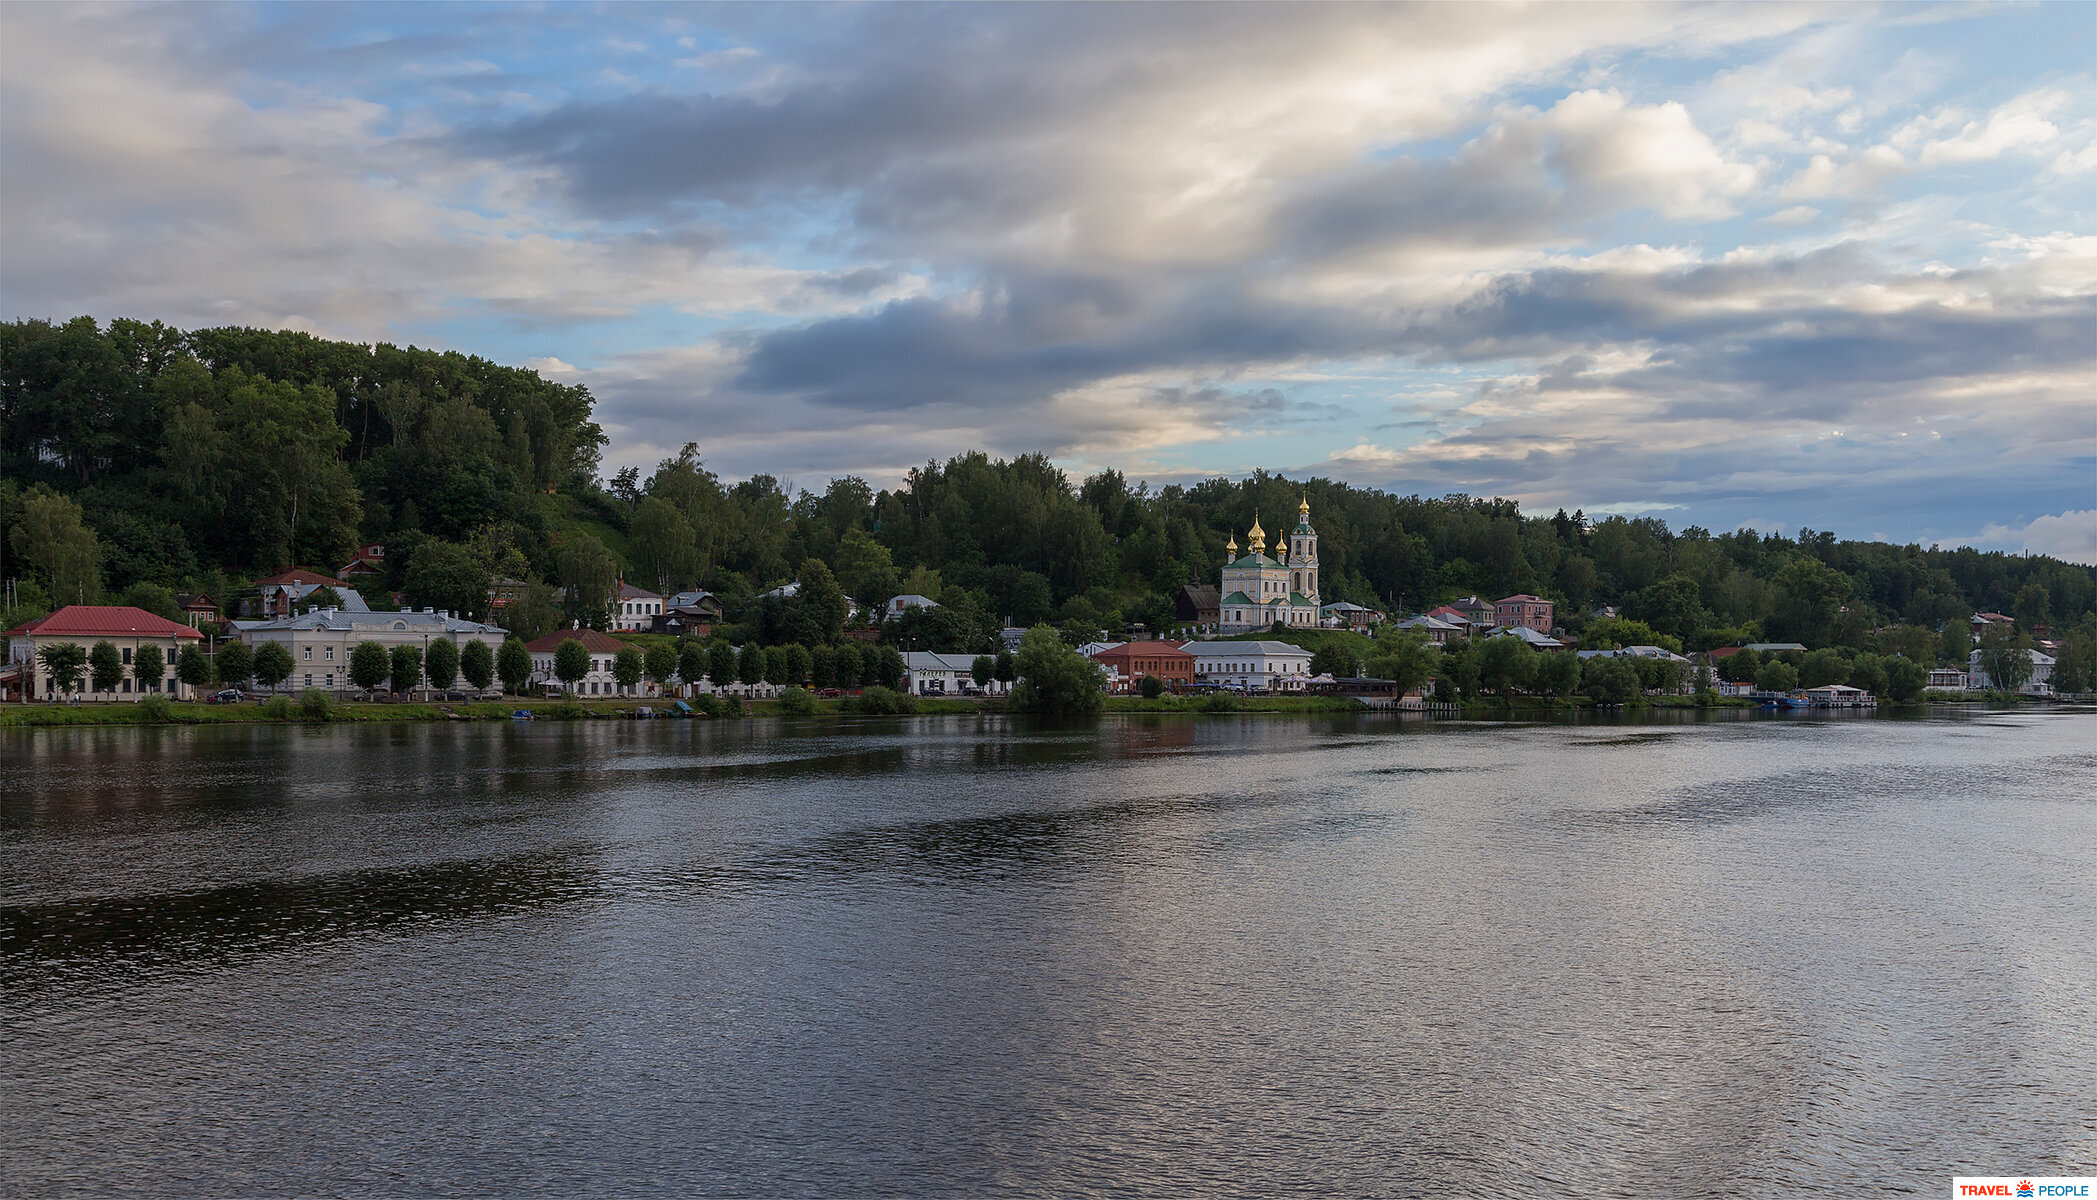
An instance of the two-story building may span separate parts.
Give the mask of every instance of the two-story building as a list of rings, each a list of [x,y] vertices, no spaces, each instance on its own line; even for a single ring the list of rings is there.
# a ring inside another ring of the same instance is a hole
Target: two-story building
[[[1107,671],[1109,688],[1118,694],[1136,690],[1145,676],[1157,677],[1171,691],[1183,690],[1194,682],[1196,657],[1176,643],[1155,641],[1120,643],[1099,648],[1087,655]]]
[[[1239,690],[1301,691],[1310,677],[1311,652],[1284,642],[1263,640],[1259,641],[1198,641],[1185,643],[1180,647],[1194,658],[1194,675],[1198,682]]]
[[[1549,635],[1553,629],[1554,602],[1528,594],[1518,594],[1494,601],[1494,624],[1503,629],[1520,627],[1533,630],[1540,634]]]
[[[151,694],[164,694],[176,699],[189,699],[191,690],[174,677],[180,647],[204,642],[203,635],[191,627],[130,606],[71,605],[6,631],[9,693],[24,698],[54,699],[72,693],[85,700],[137,701]],[[105,640],[118,648],[125,669],[114,690],[92,690],[92,674],[84,664],[73,693],[59,691],[37,654],[44,648],[70,642],[86,652]],[[139,660],[150,654],[162,668],[156,677],[138,678],[134,669]]]
[[[614,629],[623,632],[645,632],[650,629],[652,621],[664,612],[664,598],[660,595],[621,580],[616,589],[611,622]]]
[[[412,645],[425,653],[432,642],[445,639],[462,649],[469,642],[480,641],[497,651],[507,634],[499,626],[473,621],[427,607],[419,611],[375,612],[361,609],[327,608],[269,621],[235,621],[238,638],[254,647],[277,642],[290,652],[294,668],[284,685],[296,689],[348,690],[354,686],[349,675],[349,660],[357,644],[374,641],[390,651],[397,645]]]
[[[578,696],[612,696],[622,694],[612,671],[614,657],[628,645],[599,631],[587,629],[564,629],[545,635],[526,644],[533,666],[532,683],[564,688],[572,686]],[[555,657],[561,644],[571,640],[580,642],[589,655],[588,671],[581,680],[571,685],[560,679],[555,668]]]

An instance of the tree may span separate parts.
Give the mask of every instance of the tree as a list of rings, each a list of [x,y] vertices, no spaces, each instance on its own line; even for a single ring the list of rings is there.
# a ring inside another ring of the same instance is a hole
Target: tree
[[[536,578],[526,582],[519,597],[503,608],[502,623],[508,633],[527,643],[554,631],[561,625],[560,597],[551,585]]]
[[[813,654],[808,648],[799,644],[791,644],[785,648],[786,663],[784,673],[786,677],[786,682],[799,684],[809,681],[813,671]]]
[[[903,686],[906,673],[906,664],[901,652],[893,646],[885,645],[880,647],[868,672],[874,676],[873,682],[897,690]]]
[[[2055,692],[2064,695],[2077,695],[2097,689],[2097,640],[2087,634],[2077,633],[2065,639],[2057,655],[2051,682]]]
[[[1157,699],[1165,692],[1165,682],[1156,675],[1146,674],[1141,677],[1139,684],[1139,692],[1144,699]]]
[[[1641,681],[1633,661],[1619,657],[1597,657],[1585,660],[1582,670],[1582,688],[1585,694],[1597,704],[1620,705],[1628,703],[1640,694]]]
[[[495,677],[494,653],[486,641],[475,639],[466,642],[460,651],[459,668],[469,685],[478,692],[488,689]]]
[[[1017,666],[1013,654],[1008,650],[1000,649],[994,659],[994,678],[1002,684],[1011,685],[1017,678]]]
[[[674,505],[660,497],[649,496],[640,499],[628,536],[628,544],[640,575],[666,594],[677,591],[698,581],[703,567],[695,528]]]
[[[274,690],[288,678],[294,668],[293,660],[288,648],[281,643],[272,641],[265,643],[254,651],[252,663],[255,680],[265,687]]]
[[[738,660],[734,648],[724,639],[716,638],[707,647],[706,678],[715,689],[723,688],[737,681]]]
[[[1498,636],[1485,639],[1476,652],[1479,686],[1504,698],[1525,687],[1534,679],[1536,653],[1519,639],[1512,636]]]
[[[1744,647],[1737,653],[1719,660],[1718,673],[1722,680],[1732,683],[1751,683],[1762,663],[1760,652]]]
[[[83,523],[82,508],[72,500],[52,492],[39,483],[21,495],[18,519],[10,532],[10,540],[24,567],[44,586],[57,604],[95,603],[101,600],[103,549],[94,531]]]
[[[134,651],[131,673],[140,692],[158,691],[161,681],[166,677],[168,665],[164,648],[153,645],[142,645]]]
[[[767,664],[767,656],[764,648],[753,644],[746,644],[742,649],[737,659],[736,679],[745,686],[753,686],[763,681]]]
[[[1066,645],[1059,634],[1049,625],[1036,625],[1023,636],[1016,663],[1020,678],[1013,700],[1019,708],[1042,715],[1077,716],[1096,714],[1103,706],[1103,677],[1099,665]]]
[[[1700,588],[1687,574],[1676,573],[1657,582],[1633,596],[1628,605],[1633,614],[1661,633],[1683,638],[1691,637],[1701,628],[1706,615],[1701,603]]]
[[[695,686],[704,682],[707,670],[707,658],[705,649],[698,643],[686,639],[677,646],[676,672],[682,683]]]
[[[495,666],[506,692],[515,695],[522,695],[529,686],[533,669],[532,659],[524,641],[513,637],[505,640],[497,651]]]
[[[799,589],[793,600],[799,611],[793,640],[804,643],[825,644],[835,641],[849,612],[846,596],[830,569],[821,559],[810,557],[802,562],[798,575]]]
[[[612,665],[613,678],[623,693],[633,691],[639,683],[646,669],[645,655],[638,648],[628,645],[615,652]]]
[[[1328,644],[1322,646],[1313,653],[1308,669],[1312,675],[1330,675],[1336,678],[1354,677],[1357,672],[1357,665],[1353,655],[1339,646]]]
[[[1885,695],[1895,702],[1907,702],[1916,699],[1926,689],[1927,673],[1920,663],[1908,658],[1894,658],[1887,662]]]
[[[467,546],[431,538],[420,541],[412,552],[403,582],[406,603],[415,607],[428,607],[456,613],[471,620],[483,620],[489,607],[490,571]]]
[[[432,641],[423,657],[422,670],[431,688],[441,691],[450,689],[458,676],[460,664],[460,651],[458,646],[447,638]]]
[[[2000,622],[1991,622],[1982,633],[1977,651],[1977,664],[1987,677],[1990,687],[1997,690],[2014,692],[2020,690],[2032,677],[2031,643],[2028,636]]]
[[[818,645],[811,652],[810,676],[813,686],[820,688],[828,688],[836,686],[836,670],[837,656],[834,648],[827,645]]]
[[[1956,614],[1946,622],[1941,634],[1941,644],[1938,651],[1941,661],[1962,669],[1968,666],[1975,641],[1970,628],[1970,618],[1963,614]]]
[[[576,685],[590,673],[591,655],[587,648],[577,639],[569,638],[559,642],[554,655],[554,674],[572,694]]]
[[[1626,646],[1654,645],[1678,654],[1682,652],[1683,644],[1678,638],[1658,632],[1643,621],[1620,617],[1591,620],[1580,632],[1580,648],[1588,650],[1620,649]]]
[[[979,655],[973,660],[970,670],[971,678],[979,688],[986,687],[992,682],[995,676],[995,659],[987,655]]]
[[[1825,648],[1807,653],[1799,664],[1799,687],[1816,688],[1839,682],[1848,675],[1848,665],[1839,653],[1832,649]]]
[[[842,642],[834,647],[834,672],[835,686],[849,689],[867,681],[865,655],[860,644],[852,642]]]
[[[193,643],[184,647],[178,655],[176,667],[176,676],[179,681],[193,689],[207,689],[212,681],[212,664],[201,645]]]
[[[365,641],[357,644],[351,652],[348,672],[352,684],[362,690],[369,691],[377,688],[385,682],[391,669],[385,645],[374,641]]]
[[[1887,694],[1890,679],[1888,660],[1874,654],[1860,654],[1852,661],[1846,681],[1849,686],[1877,695]]]
[[[121,652],[111,641],[103,640],[95,643],[88,653],[87,660],[90,677],[90,690],[96,692],[115,692],[124,674],[124,664]]]
[[[2012,611],[2020,630],[2029,634],[2050,621],[2051,598],[2047,589],[2041,584],[2035,582],[2026,585],[2018,591],[2013,602]]]
[[[764,662],[764,681],[775,686],[787,683],[792,664],[790,647],[782,645],[770,647],[767,651]]]
[[[389,665],[388,684],[391,691],[397,694],[411,692],[421,682],[423,655],[421,648],[412,644],[402,643],[394,646],[389,652]]]
[[[1772,659],[1760,665],[1754,681],[1756,690],[1766,692],[1787,693],[1796,689],[1799,683],[1799,672],[1789,664],[1777,659]]]
[[[43,647],[37,651],[37,656],[51,685],[61,693],[75,690],[87,665],[88,653],[84,648],[74,643],[59,643]]]
[[[1579,686],[1581,675],[1581,661],[1574,651],[1563,650],[1543,653],[1538,656],[1533,685],[1537,694],[1553,697],[1569,696]]]
[[[1370,677],[1391,680],[1401,696],[1421,687],[1429,677],[1439,656],[1419,635],[1408,634],[1379,641],[1379,653],[1364,667]]]
[[[217,649],[213,662],[214,673],[219,683],[232,687],[243,687],[254,674],[254,656],[252,648],[244,642],[232,641],[221,646]]]
[[[567,591],[569,616],[590,628],[601,628],[607,623],[618,574],[617,559],[601,542],[587,534],[571,534],[557,554],[558,579]]]
[[[644,662],[647,675],[659,686],[667,686],[678,669],[678,646],[668,642],[657,642],[648,646],[644,653]]]

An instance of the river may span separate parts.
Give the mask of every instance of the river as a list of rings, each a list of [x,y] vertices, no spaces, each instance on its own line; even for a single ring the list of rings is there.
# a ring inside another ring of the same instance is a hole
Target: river
[[[1127,717],[1076,730],[989,718],[6,730],[0,736],[0,1190],[7,1195],[1315,1195],[1656,1196],[1947,1194],[1953,1174],[2082,1174],[2097,1163],[2097,713],[2017,711],[1915,719],[1736,716],[1508,724],[1385,717]]]

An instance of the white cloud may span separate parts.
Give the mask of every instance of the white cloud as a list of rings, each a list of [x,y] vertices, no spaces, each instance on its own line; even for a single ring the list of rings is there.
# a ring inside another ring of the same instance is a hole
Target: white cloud
[[[1999,524],[1987,525],[1973,541],[1978,546],[2015,546],[2024,553],[2045,555],[2080,564],[2097,565],[2097,508],[2082,510],[2071,510],[2039,517],[2020,528]]]

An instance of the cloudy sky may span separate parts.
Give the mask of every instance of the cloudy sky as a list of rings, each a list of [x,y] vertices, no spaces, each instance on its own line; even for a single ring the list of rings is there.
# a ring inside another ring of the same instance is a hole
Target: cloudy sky
[[[1047,452],[1078,473],[1110,465],[1155,483],[1266,468],[1428,494],[1461,491],[1729,529],[1739,525],[2097,555],[2097,6],[2024,6],[986,6],[0,6],[0,315],[252,324],[464,350],[590,386],[613,442],[607,465],[650,464],[690,439],[725,476],[768,471],[812,488],[843,472],[889,483],[911,465],[967,449]]]

